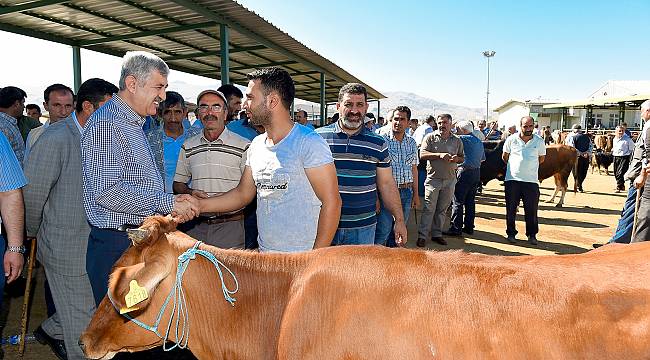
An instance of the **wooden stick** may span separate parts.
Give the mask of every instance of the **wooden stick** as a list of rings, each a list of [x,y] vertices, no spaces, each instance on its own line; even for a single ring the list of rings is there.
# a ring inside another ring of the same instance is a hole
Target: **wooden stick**
[[[27,321],[28,315],[29,301],[31,293],[32,281],[32,275],[35,261],[36,243],[36,238],[31,238],[31,244],[28,262],[26,285],[23,304],[21,322],[21,334],[19,346],[19,355],[21,358],[24,354],[25,346],[25,341],[27,330]]]
[[[640,204],[640,200],[641,192],[642,188],[637,188],[636,191],[635,207],[634,214],[633,228],[632,231],[631,238],[630,242],[633,243],[637,228],[638,210]]]

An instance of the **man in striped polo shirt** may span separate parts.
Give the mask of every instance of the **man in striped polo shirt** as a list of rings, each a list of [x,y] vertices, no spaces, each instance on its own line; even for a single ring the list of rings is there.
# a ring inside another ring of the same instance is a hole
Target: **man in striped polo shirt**
[[[189,194],[202,199],[220,195],[236,187],[244,171],[246,162],[246,154],[250,141],[226,128],[225,121],[229,113],[226,98],[221,92],[213,90],[204,90],[197,98],[197,115],[203,126],[203,131],[187,139],[180,149],[173,186],[174,193]],[[239,209],[233,212],[221,213],[204,213],[189,222],[182,225],[181,229],[191,236],[206,243],[223,248],[244,248],[244,238],[243,211]]]
[[[392,175],[388,150],[386,141],[380,136],[375,134],[364,126],[364,119],[368,109],[367,91],[361,84],[349,83],[340,88],[337,105],[339,120],[333,124],[317,129],[317,133],[326,140],[334,157],[342,203],[340,222],[332,243],[334,245],[374,244],[377,219],[376,215],[377,191],[379,191],[384,205],[395,218],[394,232],[397,244],[403,246],[407,240],[407,232],[396,183]]]

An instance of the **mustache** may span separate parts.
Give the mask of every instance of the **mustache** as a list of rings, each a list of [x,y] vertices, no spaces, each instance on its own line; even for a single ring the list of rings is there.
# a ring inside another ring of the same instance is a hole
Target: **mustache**
[[[206,121],[210,121],[217,120],[219,119],[215,116],[210,114],[205,116],[204,116],[203,120]]]

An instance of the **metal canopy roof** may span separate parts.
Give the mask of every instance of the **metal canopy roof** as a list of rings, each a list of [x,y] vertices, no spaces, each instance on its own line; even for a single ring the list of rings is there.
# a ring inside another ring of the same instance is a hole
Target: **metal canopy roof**
[[[650,99],[650,94],[639,94],[637,95],[633,95],[622,97],[607,97],[592,99],[588,99],[570,102],[561,103],[544,105],[544,108],[567,108],[571,107],[575,108],[598,107],[603,107],[607,108],[612,107],[619,107],[621,103],[625,104],[626,106],[637,107],[646,100]]]
[[[320,72],[324,73],[326,84],[326,102],[336,101],[340,87],[349,82],[359,82],[365,85],[371,98],[382,99],[383,95],[333,63],[310,49],[253,12],[230,0],[42,0],[0,0],[0,30],[11,32],[122,57],[127,50],[142,50],[152,52],[165,60],[172,69],[216,79],[220,78],[221,65],[220,26],[225,24],[229,30],[229,72],[230,82],[247,85],[246,73],[258,68],[269,66],[280,66],[288,70],[296,85],[296,98],[320,103]]]

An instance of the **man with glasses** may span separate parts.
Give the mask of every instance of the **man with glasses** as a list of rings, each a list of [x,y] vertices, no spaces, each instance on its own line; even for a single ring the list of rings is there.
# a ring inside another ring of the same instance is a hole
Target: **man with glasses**
[[[195,197],[203,199],[220,195],[234,188],[238,185],[245,168],[247,151],[250,141],[226,128],[225,123],[229,113],[226,98],[220,91],[204,90],[197,98],[197,116],[203,126],[202,132],[187,139],[181,148],[178,158],[173,186],[174,192],[182,194],[190,194]],[[244,216],[241,208],[231,212],[221,213],[203,213],[198,217],[181,226],[183,230],[192,237],[212,245],[223,248],[244,248]]]

